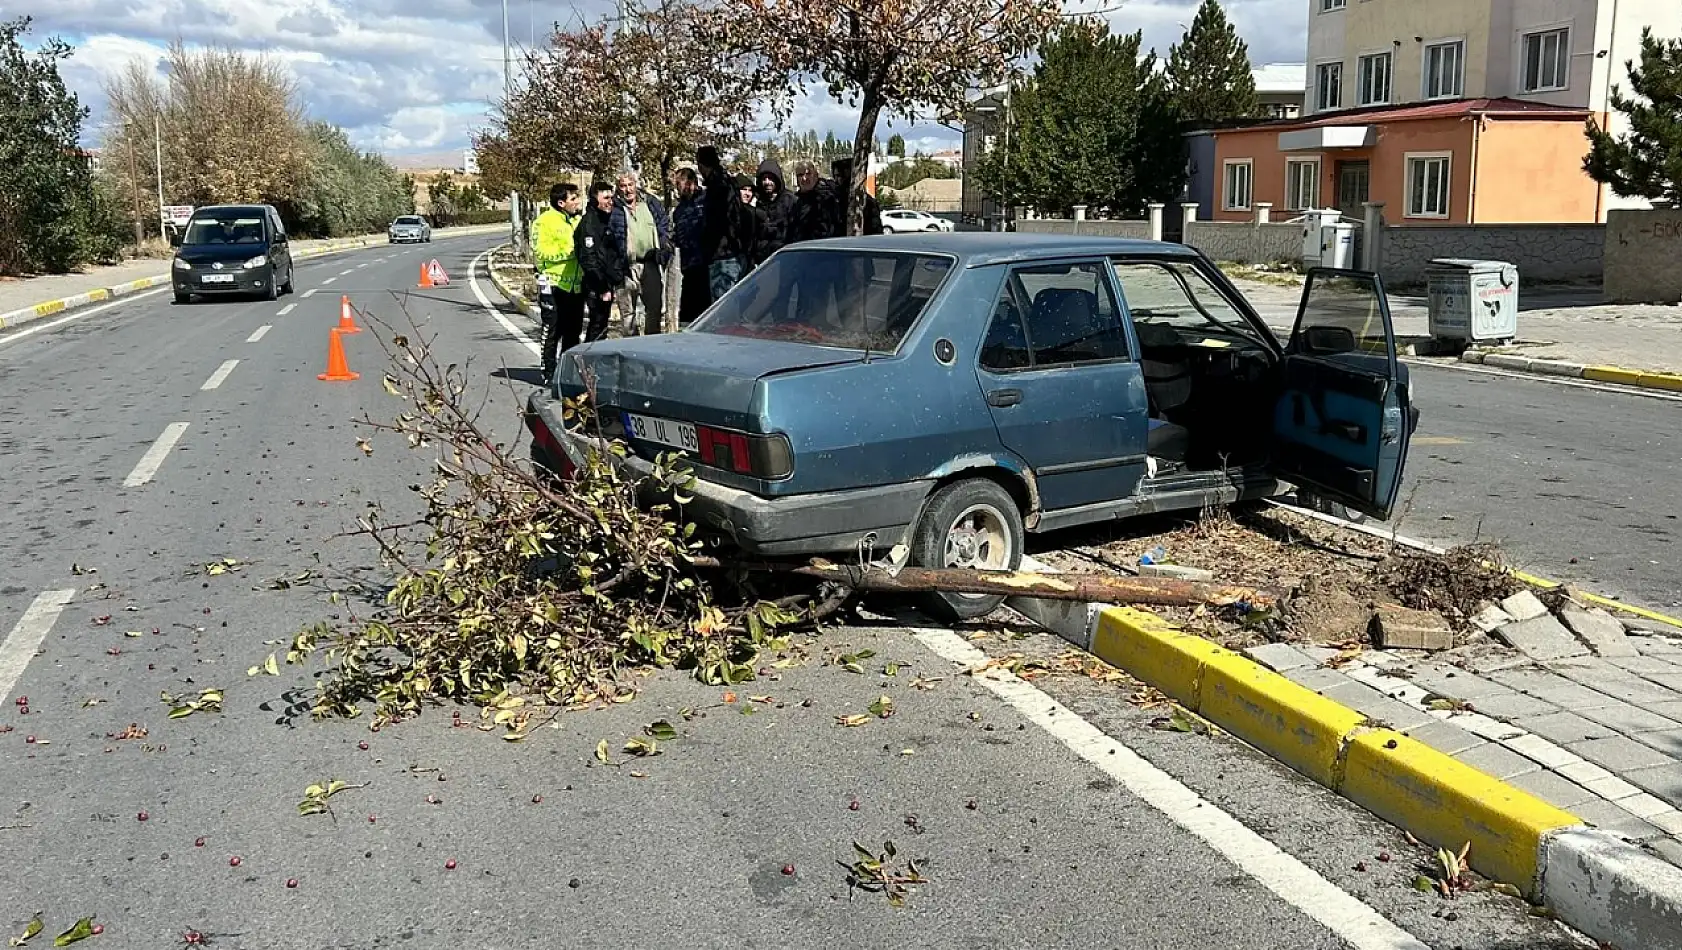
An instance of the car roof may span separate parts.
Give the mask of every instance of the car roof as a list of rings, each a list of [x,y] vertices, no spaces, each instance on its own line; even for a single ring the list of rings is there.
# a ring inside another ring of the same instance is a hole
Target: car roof
[[[1096,257],[1128,254],[1196,258],[1197,252],[1186,245],[1150,240],[1013,232],[922,232],[914,234],[901,234],[816,240],[790,246],[787,250],[798,251],[802,249],[875,250],[885,247],[912,252],[945,254],[957,257],[962,267],[977,267],[1065,257]]]
[[[202,213],[223,214],[227,213],[244,214],[262,214],[267,212],[271,206],[263,205],[253,205],[232,204],[228,205],[213,205],[196,208],[193,213],[195,217]]]

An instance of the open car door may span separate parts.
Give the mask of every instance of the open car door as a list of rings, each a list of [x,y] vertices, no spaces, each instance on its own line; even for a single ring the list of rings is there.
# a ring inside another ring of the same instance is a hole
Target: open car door
[[[1308,273],[1295,326],[1284,357],[1282,391],[1274,411],[1272,469],[1280,478],[1314,494],[1379,519],[1390,517],[1399,491],[1409,440],[1418,415],[1411,405],[1408,368],[1398,361],[1393,327],[1381,278],[1369,272],[1313,268]]]

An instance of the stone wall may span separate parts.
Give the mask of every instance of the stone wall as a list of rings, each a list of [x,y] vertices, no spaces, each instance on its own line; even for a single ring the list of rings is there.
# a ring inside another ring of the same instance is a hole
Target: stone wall
[[[1149,240],[1151,236],[1149,222],[1145,220],[1089,220],[1079,222],[1079,233],[1084,236],[1124,238]],[[1016,230],[1021,233],[1064,234],[1074,234],[1077,222],[1069,219],[1023,219],[1016,222]]]
[[[1669,304],[1682,303],[1682,216],[1682,209],[1614,210],[1609,211],[1605,245],[1603,289],[1607,302]]]
[[[1200,250],[1215,261],[1253,264],[1289,261],[1301,262],[1303,246],[1302,225],[1293,223],[1216,222],[1198,221],[1186,224],[1185,243]]]
[[[1601,279],[1607,227],[1595,224],[1460,225],[1385,227],[1381,242],[1379,271],[1389,288],[1423,285],[1430,260],[1438,258],[1462,258],[1504,261],[1517,266],[1521,287],[1541,283],[1594,282]],[[1682,240],[1672,242],[1672,247],[1682,251]]]

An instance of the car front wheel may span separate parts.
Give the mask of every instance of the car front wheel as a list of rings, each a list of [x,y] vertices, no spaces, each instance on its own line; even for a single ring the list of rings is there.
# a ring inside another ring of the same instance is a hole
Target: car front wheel
[[[973,478],[943,486],[931,497],[913,533],[910,562],[930,568],[961,568],[1004,571],[1019,569],[1023,553],[1025,532],[1019,507],[1009,493],[995,481],[985,478]],[[1001,595],[930,592],[919,596],[919,606],[933,617],[949,623],[982,617],[994,611],[1006,598]]]

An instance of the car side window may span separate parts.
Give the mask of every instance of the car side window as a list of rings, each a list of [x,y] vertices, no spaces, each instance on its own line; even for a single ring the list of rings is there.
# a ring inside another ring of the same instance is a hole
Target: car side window
[[[1007,283],[995,308],[991,323],[980,353],[980,365],[987,370],[1004,371],[1028,368],[1031,364],[1031,356],[1019,306],[1015,299],[1013,286]]]
[[[1196,266],[1188,262],[1117,260],[1113,266],[1132,320],[1140,328],[1156,326],[1197,334],[1256,338],[1256,331]]]
[[[1028,301],[1023,317],[1034,368],[1128,359],[1126,340],[1121,327],[1117,304],[1105,273],[1106,267],[1094,261],[1072,264],[1031,267],[1014,270],[1011,280],[1017,284],[1019,298]]]

